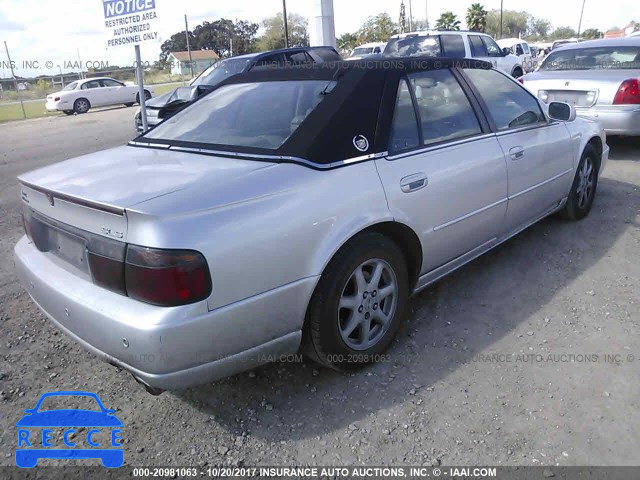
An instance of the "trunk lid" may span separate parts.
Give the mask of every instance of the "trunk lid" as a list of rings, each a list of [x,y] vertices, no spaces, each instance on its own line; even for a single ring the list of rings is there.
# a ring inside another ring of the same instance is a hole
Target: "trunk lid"
[[[22,200],[26,207],[57,221],[97,235],[126,242],[127,230],[126,209],[150,200],[186,189],[204,180],[211,182],[211,188],[221,184],[230,184],[256,171],[274,165],[270,163],[203,155],[160,149],[125,146],[80,157],[36,170],[19,176]]]
[[[588,108],[594,105],[612,105],[616,93],[623,81],[629,78],[637,77],[637,71],[629,70],[599,69],[601,70],[573,70],[551,71],[539,71],[528,74],[524,77],[524,85],[537,96],[547,103],[554,101],[566,102],[575,106]],[[541,90],[546,92],[546,97],[540,95]]]

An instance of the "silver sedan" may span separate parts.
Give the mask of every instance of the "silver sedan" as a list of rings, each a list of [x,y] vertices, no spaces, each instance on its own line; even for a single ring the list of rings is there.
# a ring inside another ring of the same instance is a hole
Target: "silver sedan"
[[[640,135],[640,37],[587,41],[563,46],[551,52],[536,72],[525,75],[522,79],[523,84],[543,101],[547,103],[555,101],[567,102],[575,106],[578,115],[598,121],[609,135],[625,135],[636,136]]]
[[[203,383],[261,365],[302,349],[321,364],[335,369],[350,369],[376,361],[394,339],[410,296],[556,211],[568,219],[579,220],[589,214],[609,151],[602,128],[595,122],[576,118],[573,106],[553,102],[548,108],[514,80],[484,62],[446,59],[396,59],[392,62],[357,62],[306,69],[282,69],[243,74],[228,80],[210,94],[126,146],[62,162],[19,176],[26,234],[15,247],[16,268],[29,295],[56,325],[97,356],[132,373],[151,393]]]

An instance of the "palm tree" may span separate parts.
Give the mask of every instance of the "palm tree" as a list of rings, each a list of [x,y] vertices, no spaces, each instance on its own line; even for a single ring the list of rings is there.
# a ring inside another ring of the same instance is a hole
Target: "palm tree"
[[[451,11],[443,12],[436,23],[436,28],[446,30],[460,30],[460,25],[461,21],[457,20],[457,16]]]
[[[488,13],[480,3],[474,3],[468,8],[466,18],[467,28],[471,30],[481,32],[485,32],[486,24],[486,18]]]

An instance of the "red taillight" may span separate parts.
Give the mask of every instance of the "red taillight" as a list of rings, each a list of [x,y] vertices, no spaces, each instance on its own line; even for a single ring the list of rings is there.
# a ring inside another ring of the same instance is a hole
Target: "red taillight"
[[[640,83],[638,79],[626,79],[620,86],[617,92],[613,101],[613,105],[628,104],[640,104]]]
[[[205,258],[199,253],[194,251],[180,250],[166,250],[154,249],[130,245],[127,249],[125,267],[125,281],[127,294],[132,298],[148,303],[160,306],[178,306],[197,302],[205,299],[210,295],[212,287],[210,274]]]
[[[60,101],[61,97],[56,97],[55,96],[54,101],[58,102],[56,101]]]
[[[523,77],[518,77],[517,80],[519,83],[524,84],[524,80]]]

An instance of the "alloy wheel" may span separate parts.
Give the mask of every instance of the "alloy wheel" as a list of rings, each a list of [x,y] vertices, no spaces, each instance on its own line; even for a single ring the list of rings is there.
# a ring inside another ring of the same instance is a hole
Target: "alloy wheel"
[[[338,326],[341,337],[347,346],[354,350],[362,351],[370,348],[377,344],[385,335],[394,317],[398,301],[398,282],[395,273],[387,261],[379,259],[372,259],[363,263],[354,270],[343,289],[339,302],[338,311]]]

